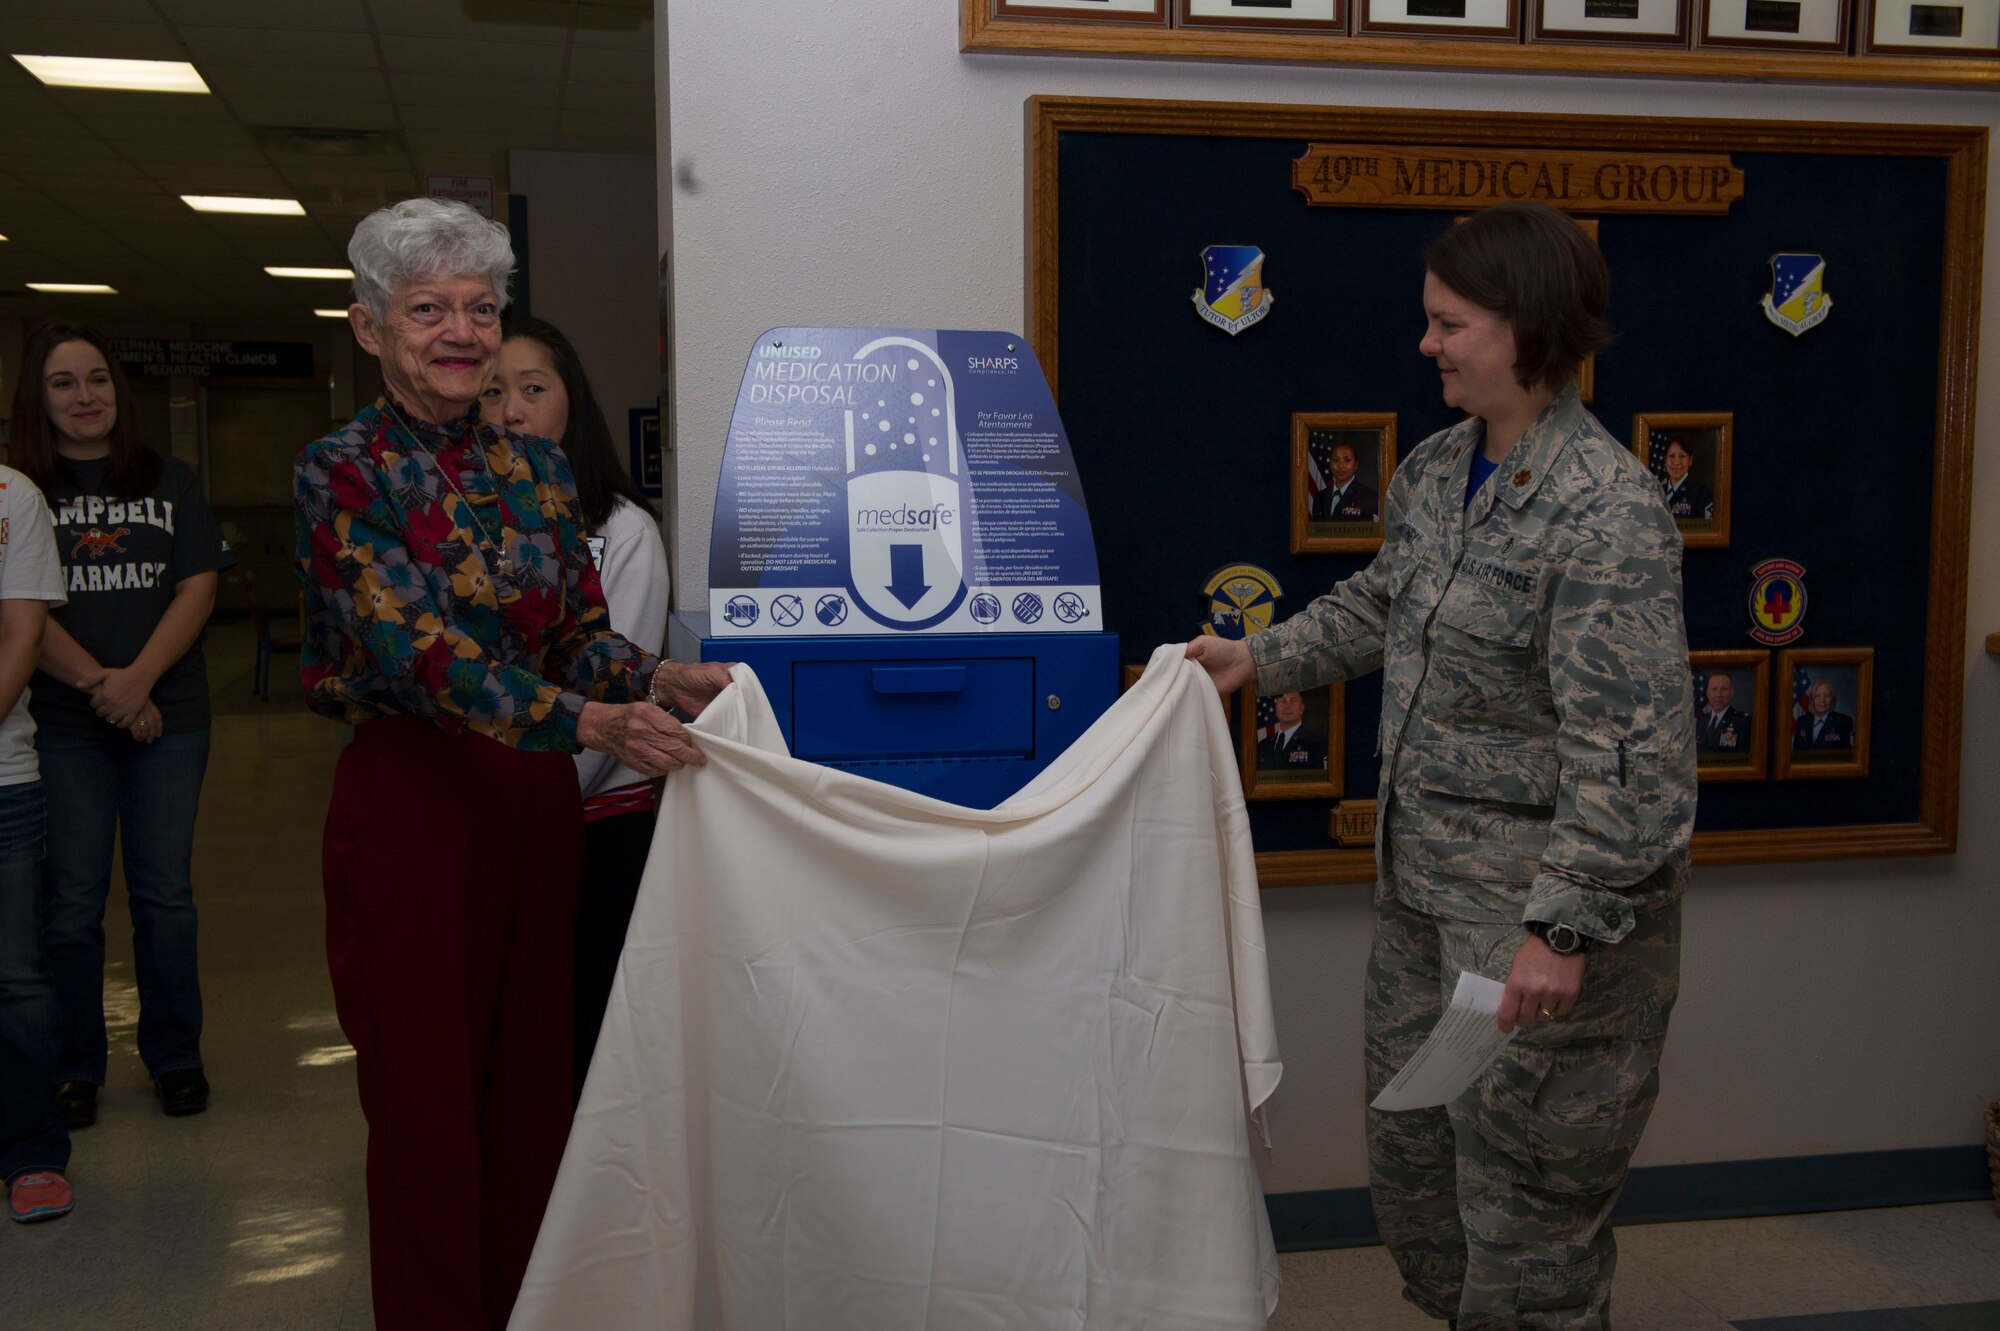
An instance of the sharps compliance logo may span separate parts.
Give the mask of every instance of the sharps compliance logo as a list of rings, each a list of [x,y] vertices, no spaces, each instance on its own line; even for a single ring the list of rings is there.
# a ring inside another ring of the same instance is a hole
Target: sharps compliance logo
[[[1825,262],[1821,255],[1807,253],[1781,253],[1771,257],[1772,289],[1762,298],[1761,307],[1769,321],[1796,336],[1824,321],[1830,313],[1833,298],[1823,290]]]
[[[1262,284],[1263,252],[1258,247],[1238,245],[1210,245],[1202,251],[1204,286],[1193,293],[1193,303],[1202,318],[1233,335],[1261,321],[1269,312],[1274,298],[1270,289]]]
[[[874,390],[843,411],[849,518],[849,589],[857,606],[870,618],[890,628],[913,631],[944,621],[964,599],[965,538],[954,384],[950,372],[935,350],[914,339],[890,334],[859,347],[848,361]]]

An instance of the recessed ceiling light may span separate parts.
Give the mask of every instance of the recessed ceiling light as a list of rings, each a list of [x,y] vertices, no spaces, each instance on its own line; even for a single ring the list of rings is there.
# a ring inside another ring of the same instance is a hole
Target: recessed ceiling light
[[[181,200],[197,212],[282,216],[302,216],[306,213],[300,202],[294,199],[220,196],[181,195]]]
[[[268,266],[263,270],[270,276],[285,278],[353,280],[354,275],[352,269],[338,268]]]
[[[44,84],[50,86],[157,92],[206,94],[211,91],[191,63],[183,61],[167,61],[14,54],[13,58]]]
[[[314,315],[324,318],[345,320],[348,316],[348,308],[317,308],[313,310]]]
[[[104,284],[74,283],[30,283],[25,284],[29,289],[46,293],[67,294],[117,294],[115,287]]]

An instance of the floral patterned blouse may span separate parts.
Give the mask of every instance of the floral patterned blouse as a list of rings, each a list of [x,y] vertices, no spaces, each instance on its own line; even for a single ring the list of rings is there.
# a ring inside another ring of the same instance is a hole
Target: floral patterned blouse
[[[605,599],[585,544],[574,477],[562,452],[547,441],[506,433],[469,416],[444,428],[422,421],[380,398],[340,431],[304,447],[295,461],[297,554],[308,606],[300,673],[312,710],[352,724],[395,713],[427,717],[448,730],[468,728],[523,750],[577,752],[577,719],[586,700],[619,703],[640,698],[657,660],[610,629]]]

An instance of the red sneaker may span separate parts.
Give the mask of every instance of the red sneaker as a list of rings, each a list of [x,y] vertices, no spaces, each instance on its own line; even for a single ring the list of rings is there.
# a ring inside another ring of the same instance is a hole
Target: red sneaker
[[[62,1173],[55,1171],[41,1171],[18,1176],[9,1187],[10,1215],[15,1222],[29,1223],[50,1220],[66,1215],[73,1207],[73,1191]]]

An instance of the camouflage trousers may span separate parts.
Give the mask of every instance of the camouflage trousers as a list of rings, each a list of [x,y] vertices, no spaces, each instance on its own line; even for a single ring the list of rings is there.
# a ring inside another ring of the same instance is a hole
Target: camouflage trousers
[[[1658,1093],[1658,1060],[1678,988],[1680,912],[1676,901],[1640,914],[1635,929],[1619,945],[1590,952],[1579,1002],[1571,1014],[1521,1031],[1470,1090],[1448,1107],[1391,1113],[1367,1110],[1371,1194],[1379,1228],[1405,1282],[1405,1297],[1435,1317],[1456,1319],[1459,1331],[1608,1331],[1616,1245],[1607,1221]],[[1380,898],[1365,1001],[1366,1073],[1370,1101],[1429,1035],[1463,970],[1504,982],[1525,933],[1518,925],[1464,922],[1427,915],[1384,893]]]

